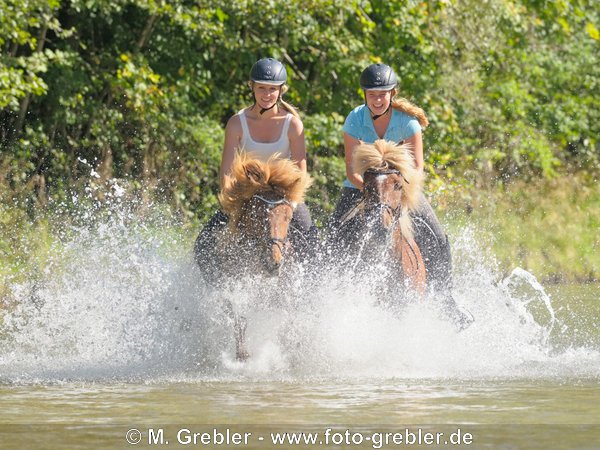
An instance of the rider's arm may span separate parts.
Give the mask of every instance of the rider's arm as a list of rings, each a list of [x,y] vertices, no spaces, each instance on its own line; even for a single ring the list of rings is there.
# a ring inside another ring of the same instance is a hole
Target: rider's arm
[[[294,116],[291,120],[288,132],[288,136],[290,144],[291,159],[294,161],[303,172],[307,172],[306,153],[306,147],[303,123],[298,117]]]
[[[358,146],[361,142],[357,139],[345,132],[344,135],[344,147],[345,155],[346,173],[349,180],[355,187],[362,190],[363,186],[363,180],[362,175],[355,172],[352,166],[352,158],[353,152],[356,146]]]
[[[221,187],[228,185],[230,180],[229,176],[237,148],[239,147],[241,140],[242,132],[241,123],[238,115],[234,115],[229,120],[226,126],[225,133],[224,145],[219,175],[220,175]]]
[[[418,131],[412,136],[404,141],[405,143],[409,145],[414,158],[416,167],[419,171],[423,171],[424,167],[424,161],[423,148],[422,135],[420,131]]]

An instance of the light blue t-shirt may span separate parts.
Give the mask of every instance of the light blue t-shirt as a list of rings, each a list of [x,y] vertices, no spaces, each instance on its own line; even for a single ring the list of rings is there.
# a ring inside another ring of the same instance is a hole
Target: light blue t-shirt
[[[364,104],[355,108],[346,118],[343,128],[344,132],[353,137],[366,143],[374,143],[379,137],[376,133],[370,111],[367,106]],[[410,138],[422,129],[416,118],[398,110],[391,108],[392,114],[389,124],[383,137],[386,140],[398,143]],[[347,178],[342,185],[345,187],[356,188]]]

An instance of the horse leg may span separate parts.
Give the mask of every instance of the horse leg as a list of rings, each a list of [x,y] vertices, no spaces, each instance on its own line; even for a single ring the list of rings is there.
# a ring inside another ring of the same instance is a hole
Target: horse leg
[[[411,286],[421,295],[425,295],[426,282],[427,276],[422,254],[416,242],[412,239],[407,238],[398,230],[395,234],[393,242],[394,242],[393,250],[396,257],[400,259],[403,277],[410,282]]]
[[[236,347],[236,359],[241,362],[248,360],[249,354],[246,348],[245,341],[247,322],[246,318],[235,312],[231,301],[226,300],[223,305],[226,314],[230,320],[233,320],[234,330],[234,335]]]
[[[249,356],[246,346],[245,341],[245,336],[246,332],[247,324],[245,317],[240,316],[236,315],[234,321],[234,333],[236,344],[236,359],[243,362],[247,360]]]

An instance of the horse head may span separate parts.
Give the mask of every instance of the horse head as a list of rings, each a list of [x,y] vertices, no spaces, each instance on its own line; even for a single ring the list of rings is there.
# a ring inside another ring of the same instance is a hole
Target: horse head
[[[402,201],[404,181],[400,172],[394,169],[369,169],[363,173],[364,185],[364,208],[365,216],[369,218],[370,225],[376,227],[383,232],[391,230],[397,220],[401,217],[402,211]]]
[[[353,152],[353,168],[362,175],[364,180],[362,212],[358,216],[362,225],[368,229],[370,238],[362,253],[363,260],[369,262],[385,261],[401,270],[400,275],[404,280],[408,280],[419,292],[424,293],[426,274],[421,253],[413,238],[411,221],[409,213],[417,208],[420,202],[423,178],[421,172],[415,167],[414,158],[408,145],[399,145],[383,140],[378,140],[371,144],[361,144]]]
[[[265,272],[272,275],[278,274],[290,245],[288,237],[289,226],[295,206],[303,200],[305,191],[310,186],[310,178],[292,161],[275,155],[264,162],[250,154],[238,151],[232,166],[231,183],[222,189],[219,198],[224,211],[230,217],[229,224],[231,234],[237,238],[237,242],[246,248],[247,263],[251,264],[254,259],[260,263],[260,268]]]
[[[284,255],[290,246],[288,236],[289,225],[293,214],[293,205],[284,197],[273,191],[256,193],[252,198],[243,204],[237,226],[240,235],[260,259],[263,267],[268,274],[277,274],[283,262]]]
[[[379,234],[387,234],[399,226],[404,235],[411,236],[412,232],[408,213],[417,207],[422,188],[422,173],[416,169],[409,145],[400,145],[384,140],[378,140],[373,144],[361,144],[355,149],[353,159],[353,166],[355,170],[363,175],[364,218],[368,226]]]

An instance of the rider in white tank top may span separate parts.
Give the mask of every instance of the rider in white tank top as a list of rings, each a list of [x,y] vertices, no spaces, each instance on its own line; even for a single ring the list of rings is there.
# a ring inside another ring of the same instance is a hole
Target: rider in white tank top
[[[281,133],[277,141],[273,142],[258,142],[253,139],[250,133],[244,109],[239,112],[239,116],[243,132],[242,134],[241,145],[244,151],[253,153],[261,160],[265,161],[271,156],[276,153],[280,153],[282,158],[291,158],[290,143],[288,135],[289,126],[293,116],[290,112],[287,114]]]
[[[225,138],[222,161],[219,173],[221,184],[227,180],[237,150],[254,153],[260,160],[266,160],[276,153],[280,153],[282,158],[292,159],[292,149],[294,153],[294,160],[301,170],[306,171],[306,147],[301,119],[293,113],[289,113],[283,118],[284,122],[279,136],[275,142],[258,142],[253,139],[248,126],[248,119],[245,113],[246,109],[235,114],[239,118],[239,126],[237,120],[229,120],[225,130]],[[287,71],[282,63],[272,58],[262,58],[252,66],[249,83],[255,103],[249,108],[256,108],[257,113],[269,122],[260,125],[276,127],[281,125],[280,112],[294,110],[292,106],[284,103],[281,97],[287,90]],[[295,208],[290,226],[290,239],[299,250],[296,255],[312,255],[318,244],[318,231],[311,219],[309,211],[305,203],[300,203]],[[201,255],[214,248],[216,234],[226,228],[229,218],[219,209],[211,218],[198,237],[195,246],[195,255]],[[293,137],[290,142],[289,132],[291,128]],[[263,117],[268,110],[272,112]],[[297,119],[292,124],[295,115]],[[268,88],[275,86],[274,90]]]

